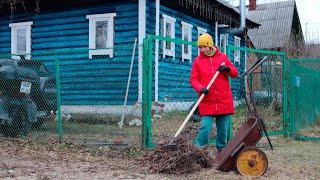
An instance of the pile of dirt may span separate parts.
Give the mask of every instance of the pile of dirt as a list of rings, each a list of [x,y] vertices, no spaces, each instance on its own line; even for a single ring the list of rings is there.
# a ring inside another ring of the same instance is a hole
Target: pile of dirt
[[[181,133],[180,137],[184,139],[188,139],[192,141],[193,140],[195,139],[198,133],[199,127],[199,125],[197,124],[190,124],[192,125],[187,125],[183,131]]]
[[[196,171],[199,171],[204,168],[211,168],[212,166],[213,159],[209,156],[209,152],[205,149],[200,149],[189,143],[184,139],[179,139],[176,141],[177,145],[176,148],[170,148],[163,146],[169,142],[159,144],[155,150],[151,152],[147,152],[140,160],[141,166],[147,166],[152,173],[158,173],[173,174],[178,175],[192,173]]]

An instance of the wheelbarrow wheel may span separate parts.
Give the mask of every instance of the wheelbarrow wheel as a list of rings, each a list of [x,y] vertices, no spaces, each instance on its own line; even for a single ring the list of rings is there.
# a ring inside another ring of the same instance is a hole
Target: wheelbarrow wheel
[[[245,148],[238,154],[236,161],[236,166],[238,171],[241,175],[248,176],[255,176],[253,177],[261,176],[266,172],[268,165],[268,160],[266,154],[261,150],[255,147],[250,146]]]

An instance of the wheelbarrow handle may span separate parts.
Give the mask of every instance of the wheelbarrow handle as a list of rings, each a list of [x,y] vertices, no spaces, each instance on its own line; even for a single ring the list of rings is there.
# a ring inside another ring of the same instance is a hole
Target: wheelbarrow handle
[[[198,107],[200,103],[203,99],[205,95],[206,94],[202,94],[199,98],[196,103],[191,110],[182,124],[174,136],[174,137],[170,142],[169,144],[172,144],[176,138],[177,137],[178,137],[181,132],[195,111],[197,107]],[[211,80],[207,86],[207,89],[211,89],[210,88],[216,79],[220,72],[218,70],[214,75]],[[225,65],[224,61],[221,65]]]

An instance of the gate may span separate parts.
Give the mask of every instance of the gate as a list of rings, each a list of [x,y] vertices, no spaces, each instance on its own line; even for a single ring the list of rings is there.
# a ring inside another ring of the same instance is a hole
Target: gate
[[[191,109],[193,103],[197,101],[198,95],[192,88],[189,83],[189,78],[193,60],[198,53],[198,49],[195,42],[190,42],[179,39],[174,39],[158,36],[150,35],[144,40],[143,53],[143,93],[142,97],[143,133],[143,145],[150,148],[164,141],[170,140],[179,128]],[[265,121],[270,134],[283,134],[289,130],[285,129],[289,126],[286,116],[287,113],[284,106],[284,94],[283,84],[286,84],[286,79],[282,78],[284,73],[282,70],[285,60],[285,53],[281,52],[267,51],[236,47],[229,45],[226,49],[229,58],[239,70],[239,77],[231,80],[231,85],[236,109],[236,113],[230,120],[229,134],[231,139],[233,131],[238,129],[243,122],[247,119],[248,113],[244,99],[245,94],[244,83],[244,79],[240,77],[248,67],[261,58],[265,56],[268,58],[254,72],[250,78],[250,83],[254,92],[254,100],[262,117]],[[200,116],[194,114],[180,135],[190,141],[194,140],[200,125]],[[216,133],[214,127],[211,142],[214,143]],[[174,46],[173,51],[167,53],[165,48]],[[184,58],[187,51],[191,52],[191,58]]]

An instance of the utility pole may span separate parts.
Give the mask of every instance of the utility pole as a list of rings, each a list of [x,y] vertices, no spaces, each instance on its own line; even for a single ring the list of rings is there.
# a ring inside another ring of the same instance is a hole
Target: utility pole
[[[308,41],[308,37],[307,24],[308,24],[306,21],[305,26],[305,38],[306,36],[305,45],[305,49],[306,53],[305,51],[306,54],[304,55],[308,56],[309,54],[309,50],[308,46],[309,48]]]
[[[305,34],[306,40],[305,40],[307,44],[308,38],[307,25],[309,23],[305,23]]]

